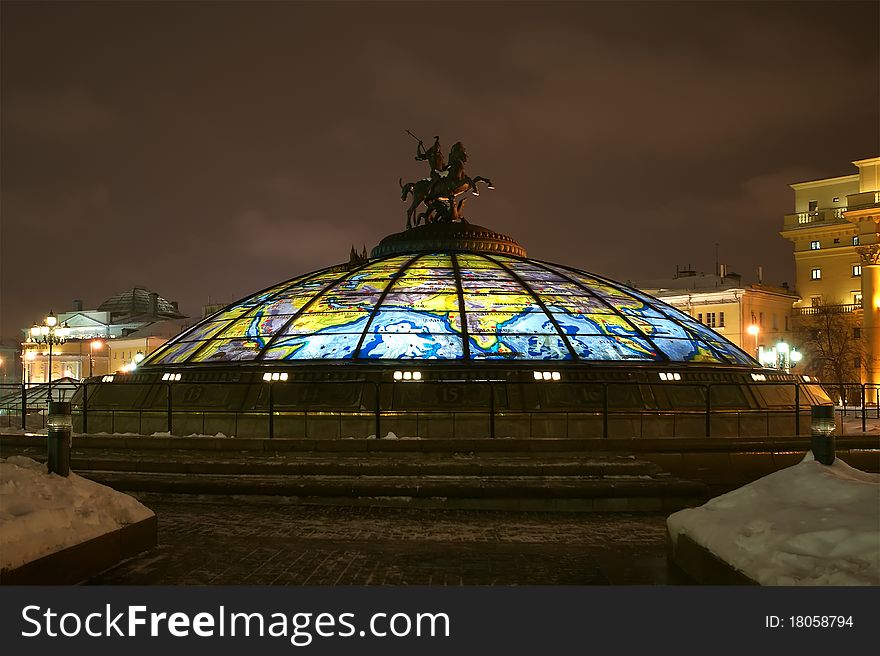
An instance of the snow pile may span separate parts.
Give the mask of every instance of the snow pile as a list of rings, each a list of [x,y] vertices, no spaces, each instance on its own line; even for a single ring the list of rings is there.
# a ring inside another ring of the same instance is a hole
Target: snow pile
[[[123,526],[143,520],[153,515],[152,511],[131,497],[72,473],[67,478],[47,473],[47,467],[27,457],[13,456],[0,459],[0,570],[12,569],[46,555],[116,530]]]
[[[711,500],[702,507],[680,511],[670,516],[666,522],[673,542],[683,534],[762,585],[880,585],[880,474],[866,473],[852,468],[838,458],[831,466],[820,465],[809,452],[801,463],[774,473],[736,490]]]

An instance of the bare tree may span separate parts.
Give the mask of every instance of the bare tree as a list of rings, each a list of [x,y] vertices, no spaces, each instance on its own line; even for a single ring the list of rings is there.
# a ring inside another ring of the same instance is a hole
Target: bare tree
[[[818,305],[808,309],[808,313],[796,317],[793,327],[795,339],[801,348],[804,355],[804,369],[807,374],[819,376],[823,381],[839,384],[838,390],[841,401],[856,398],[851,391],[847,395],[847,386],[843,383],[861,383],[861,367],[865,357],[865,352],[860,333],[860,323],[856,314],[847,310],[847,306],[829,305]]]

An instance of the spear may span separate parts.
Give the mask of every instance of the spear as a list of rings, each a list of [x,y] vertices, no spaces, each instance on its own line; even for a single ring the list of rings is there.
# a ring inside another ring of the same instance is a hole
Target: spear
[[[422,143],[424,142],[420,139],[410,131],[408,129],[404,131],[415,139],[420,143]]]

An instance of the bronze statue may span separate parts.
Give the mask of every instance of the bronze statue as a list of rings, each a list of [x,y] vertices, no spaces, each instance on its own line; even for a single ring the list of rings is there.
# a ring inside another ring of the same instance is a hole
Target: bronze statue
[[[444,163],[439,137],[435,136],[433,147],[425,150],[424,143],[407,130],[418,141],[416,161],[428,160],[431,170],[430,177],[405,184],[399,180],[402,192],[401,197],[404,202],[411,193],[412,201],[407,211],[407,229],[417,226],[423,220],[427,223],[442,221],[465,221],[460,212],[465,199],[456,201],[456,197],[468,191],[479,196],[478,183],[485,183],[489,189],[495,189],[490,179],[480,176],[471,178],[465,174],[464,165],[467,160],[467,154],[463,144],[457,141],[449,151],[448,164]],[[418,208],[423,202],[426,208],[424,212],[416,214]]]

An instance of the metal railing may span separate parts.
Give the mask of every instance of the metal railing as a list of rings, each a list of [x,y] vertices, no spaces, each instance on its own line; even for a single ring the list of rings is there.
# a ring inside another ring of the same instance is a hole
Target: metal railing
[[[77,429],[83,433],[128,433],[142,435],[223,435],[243,437],[382,437],[388,432],[415,437],[730,437],[780,434],[799,435],[810,427],[807,415],[816,399],[816,383],[766,381],[754,386],[776,395],[778,401],[761,408],[743,389],[753,387],[731,382],[486,381],[404,382],[345,381],[340,383],[291,381],[267,383],[122,383],[153,395],[149,408],[110,407],[92,398],[99,384],[81,383],[74,410]],[[861,419],[861,432],[867,432],[867,419],[880,419],[880,389],[873,385],[847,382],[822,384],[837,406],[843,429],[851,418]],[[38,430],[45,427],[45,405],[29,402],[28,388],[20,385],[0,385],[0,428]],[[320,385],[340,385],[359,390],[355,400],[335,403],[321,398]],[[240,398],[236,410],[227,409],[230,404],[209,407],[203,402],[222,385]],[[743,401],[729,397],[735,387]]]
[[[794,315],[804,316],[813,315],[821,313],[842,314],[851,313],[862,309],[862,303],[856,303],[852,304],[841,304],[812,306],[797,308],[793,308]]]

